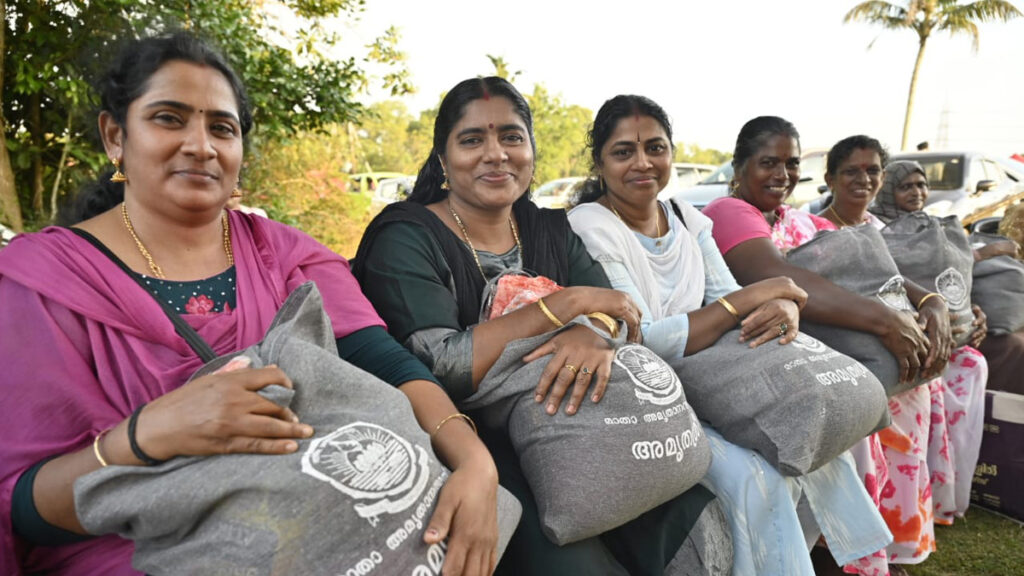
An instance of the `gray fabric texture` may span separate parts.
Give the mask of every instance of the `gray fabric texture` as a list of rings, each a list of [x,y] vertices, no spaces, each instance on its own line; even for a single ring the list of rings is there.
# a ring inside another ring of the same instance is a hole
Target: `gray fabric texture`
[[[296,289],[281,308],[263,341],[243,351],[254,367],[276,364],[291,378],[295,391],[271,385],[260,392],[278,404],[288,405],[317,431],[312,439],[300,441],[300,449],[292,455],[234,455],[176,458],[155,467],[108,466],[75,481],[76,512],[84,528],[92,534],[116,533],[135,542],[133,567],[152,575],[169,574],[438,574],[444,558],[446,545],[426,546],[421,539],[448,473],[432,453],[428,435],[421,430],[403,393],[337,357],[330,321],[312,281]],[[499,487],[499,552],[504,550],[522,511],[517,500]],[[239,354],[214,359],[195,374],[192,379],[217,370]]]
[[[697,415],[730,442],[758,452],[783,475],[802,476],[830,461],[888,421],[887,398],[881,383],[861,363],[830,348],[814,338],[802,333],[789,345],[783,346],[770,342],[753,349],[739,339],[739,328],[727,332],[713,345],[673,363]]]
[[[534,391],[550,356],[545,356],[527,364],[521,358],[562,331],[578,324],[593,329],[582,315],[561,329],[546,334],[510,342],[479,385],[478,391],[461,405],[474,411],[494,429],[506,427],[525,477],[535,497],[544,533],[559,546],[608,531],[683,493],[702,478],[710,465],[710,446],[673,370],[651,351],[641,346],[612,341],[617,347],[606,394],[598,404],[586,400],[575,415],[569,416],[562,410],[551,416],[534,399]]]
[[[950,313],[956,315],[950,327],[964,329],[956,338],[957,348],[968,343],[971,333],[971,324],[974,318],[971,308],[972,271],[974,263],[973,252],[959,220],[956,216],[940,218],[919,211],[905,214],[890,222],[882,231],[882,236],[901,274],[906,278],[928,290],[943,295]]]
[[[912,313],[914,309],[907,296],[903,279],[879,231],[869,224],[832,231],[821,231],[812,240],[790,251],[786,257],[791,264],[811,271],[851,292],[867,298],[876,299],[895,310]],[[909,383],[900,383],[898,361],[874,334],[801,320],[800,329],[834,349],[859,361],[877,377],[890,397],[927,382],[921,378]],[[849,314],[857,314],[857,310],[851,308]],[[837,301],[836,306],[845,306]]]
[[[1001,255],[978,262],[974,264],[973,273],[974,280],[971,295],[973,302],[982,308],[987,317],[988,332],[997,335],[1005,335],[1024,329],[1024,263],[1009,256]],[[992,234],[974,233],[970,236],[971,245],[989,243],[1008,240],[1006,237]]]
[[[664,576],[727,576],[732,574],[733,560],[733,545],[728,520],[718,500],[714,500],[707,505],[689,535],[672,560],[665,568]]]

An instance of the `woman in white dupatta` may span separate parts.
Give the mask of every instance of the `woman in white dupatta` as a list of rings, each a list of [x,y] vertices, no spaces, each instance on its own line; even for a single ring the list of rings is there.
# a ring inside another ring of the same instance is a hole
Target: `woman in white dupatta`
[[[589,180],[568,219],[595,259],[602,264],[614,288],[630,293],[642,311],[641,329],[645,345],[669,360],[697,352],[711,345],[741,320],[741,339],[756,347],[777,338],[782,345],[793,341],[798,330],[798,306],[806,297],[787,277],[771,278],[741,289],[729,271],[711,236],[711,221],[686,203],[677,206],[681,219],[656,197],[667,183],[672,160],[671,125],[663,109],[645,97],[619,95],[603,104],[588,136],[596,178]],[[885,546],[892,538],[857,476],[851,457],[847,453],[804,477],[785,478],[755,452],[730,443],[706,426],[714,451],[712,466],[704,482],[718,495],[731,523],[734,551],[734,575],[778,574],[814,576],[808,548],[817,539],[819,523],[841,564]],[[797,503],[806,498],[814,515]]]

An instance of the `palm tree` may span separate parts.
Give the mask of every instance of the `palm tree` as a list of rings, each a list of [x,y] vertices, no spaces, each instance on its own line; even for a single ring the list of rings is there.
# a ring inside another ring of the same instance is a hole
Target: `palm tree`
[[[985,22],[995,20],[1005,21],[1023,14],[1007,0],[977,0],[963,4],[956,0],[910,0],[905,3],[895,3],[882,0],[867,0],[855,6],[844,16],[844,22],[861,21],[879,25],[887,29],[911,29],[918,35],[919,47],[910,82],[901,145],[901,149],[906,149],[910,122],[918,76],[927,41],[934,31],[948,31],[951,35],[968,34],[972,37],[972,49],[976,52],[979,45],[979,33],[976,22]]]

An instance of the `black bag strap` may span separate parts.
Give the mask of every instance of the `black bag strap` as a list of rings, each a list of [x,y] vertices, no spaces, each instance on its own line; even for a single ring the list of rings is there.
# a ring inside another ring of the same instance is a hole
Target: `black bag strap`
[[[681,210],[681,209],[674,199],[670,199],[669,204],[671,205],[672,209],[676,215],[682,223],[685,229],[687,227],[686,222]]]
[[[135,273],[100,241],[90,233],[78,228],[69,228],[72,232],[90,243],[117,265],[147,293],[153,296],[156,301],[174,326],[176,331],[205,363],[217,358],[217,354],[201,336],[178,314],[165,302],[152,293],[141,278]]]

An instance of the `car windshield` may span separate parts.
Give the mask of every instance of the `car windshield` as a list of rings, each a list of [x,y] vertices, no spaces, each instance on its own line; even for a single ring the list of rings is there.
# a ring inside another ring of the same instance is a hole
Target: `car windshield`
[[[733,167],[730,161],[720,166],[706,178],[699,183],[700,185],[717,184],[726,184],[733,178]]]
[[[930,190],[954,190],[964,187],[964,158],[960,156],[950,156],[936,157],[932,156],[912,158],[924,167]]]

